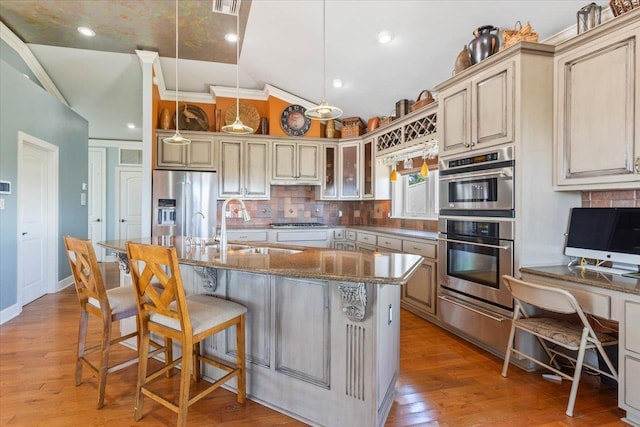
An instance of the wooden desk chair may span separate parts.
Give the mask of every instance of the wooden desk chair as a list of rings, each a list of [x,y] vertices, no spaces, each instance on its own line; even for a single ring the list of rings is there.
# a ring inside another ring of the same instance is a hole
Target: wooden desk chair
[[[175,247],[166,247],[137,244],[128,242],[127,247],[131,276],[136,292],[140,321],[140,338],[142,351],[140,357],[135,408],[135,420],[140,420],[143,415],[143,397],[147,396],[178,414],[178,427],[186,425],[188,407],[231,379],[237,378],[237,403],[244,403],[246,395],[245,348],[245,307],[234,302],[206,295],[193,295],[186,297],[181,276]],[[148,375],[145,353],[151,332],[156,333],[180,342],[183,355],[175,360],[168,360],[166,366]],[[200,352],[200,344],[204,339],[235,325],[237,351],[235,365],[207,357]],[[174,367],[181,362],[180,390],[177,404],[172,400],[149,388],[150,382]],[[200,362],[207,363],[227,373],[201,392],[190,398],[191,369],[196,382],[200,376]],[[155,277],[160,286],[152,286],[151,282]]]
[[[511,292],[515,301],[514,313],[510,335],[501,376],[506,377],[511,353],[517,354],[546,368],[565,379],[573,381],[566,414],[572,417],[583,364],[586,368],[618,381],[617,373],[603,347],[618,344],[617,338],[607,334],[594,331],[574,296],[567,290],[523,281],[504,274],[503,281]],[[553,366],[519,351],[514,348],[515,329],[523,330],[536,336]],[[586,349],[596,349],[606,364],[610,372],[606,372],[584,361]],[[557,360],[558,355],[576,366],[572,376],[563,372]],[[525,303],[544,310],[548,313],[538,316],[530,316],[526,313],[523,305]],[[577,351],[577,358],[558,350],[559,347],[572,351]],[[569,321],[557,315],[573,315]],[[550,316],[548,312],[557,314]]]
[[[75,377],[77,386],[81,384],[83,365],[98,377],[98,409],[104,407],[104,402],[107,374],[117,371],[137,362],[138,356],[113,366],[109,367],[109,353],[111,345],[115,344],[138,335],[137,331],[115,338],[111,338],[113,322],[137,315],[137,308],[134,290],[131,286],[121,287],[106,290],[91,241],[67,236],[63,236],[81,310],[77,348]],[[90,314],[95,316],[101,321],[102,331],[100,344],[86,348],[86,339]],[[85,356],[97,351],[101,353],[98,367],[90,362]]]

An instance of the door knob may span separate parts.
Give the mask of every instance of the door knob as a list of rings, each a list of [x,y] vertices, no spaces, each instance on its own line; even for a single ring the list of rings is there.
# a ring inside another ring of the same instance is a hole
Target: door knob
[[[121,223],[123,223],[127,221],[125,219],[121,219]]]
[[[101,219],[99,218],[94,221],[96,222],[101,222]]]
[[[22,232],[22,236],[26,235],[29,233],[25,232]]]

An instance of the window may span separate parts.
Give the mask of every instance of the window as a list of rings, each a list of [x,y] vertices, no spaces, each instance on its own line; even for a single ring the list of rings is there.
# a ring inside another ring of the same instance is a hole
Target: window
[[[392,184],[392,217],[424,219],[437,219],[438,211],[438,170],[432,170],[427,178],[422,177],[419,173],[407,174],[398,175],[398,180]]]

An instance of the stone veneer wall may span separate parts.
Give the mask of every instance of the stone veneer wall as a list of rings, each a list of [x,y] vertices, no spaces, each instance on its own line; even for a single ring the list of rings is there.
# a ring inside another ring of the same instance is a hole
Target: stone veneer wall
[[[257,201],[246,201],[245,203],[251,215],[250,227],[267,226],[271,223],[278,222],[321,222],[328,225],[365,225],[427,231],[436,231],[438,222],[434,221],[403,219],[393,219],[388,217],[391,207],[391,201],[327,201],[315,200],[316,186],[277,186],[273,185],[271,189],[271,200]],[[241,225],[241,219],[229,219],[227,224]],[[223,201],[218,201],[218,217],[220,218]],[[236,205],[230,204],[230,209],[237,209]]]
[[[640,207],[640,190],[632,190],[598,191],[582,191],[582,207]]]

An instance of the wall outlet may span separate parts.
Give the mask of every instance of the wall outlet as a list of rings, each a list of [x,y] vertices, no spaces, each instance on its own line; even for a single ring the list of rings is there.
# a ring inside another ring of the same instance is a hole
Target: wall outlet
[[[0,210],[4,210],[5,208],[5,201],[4,199],[0,199]]]
[[[83,192],[82,194],[81,192],[81,200],[80,202],[82,206],[85,206],[87,203],[87,194]]]
[[[341,210],[338,210],[338,217],[342,217],[342,215],[343,215]]]

